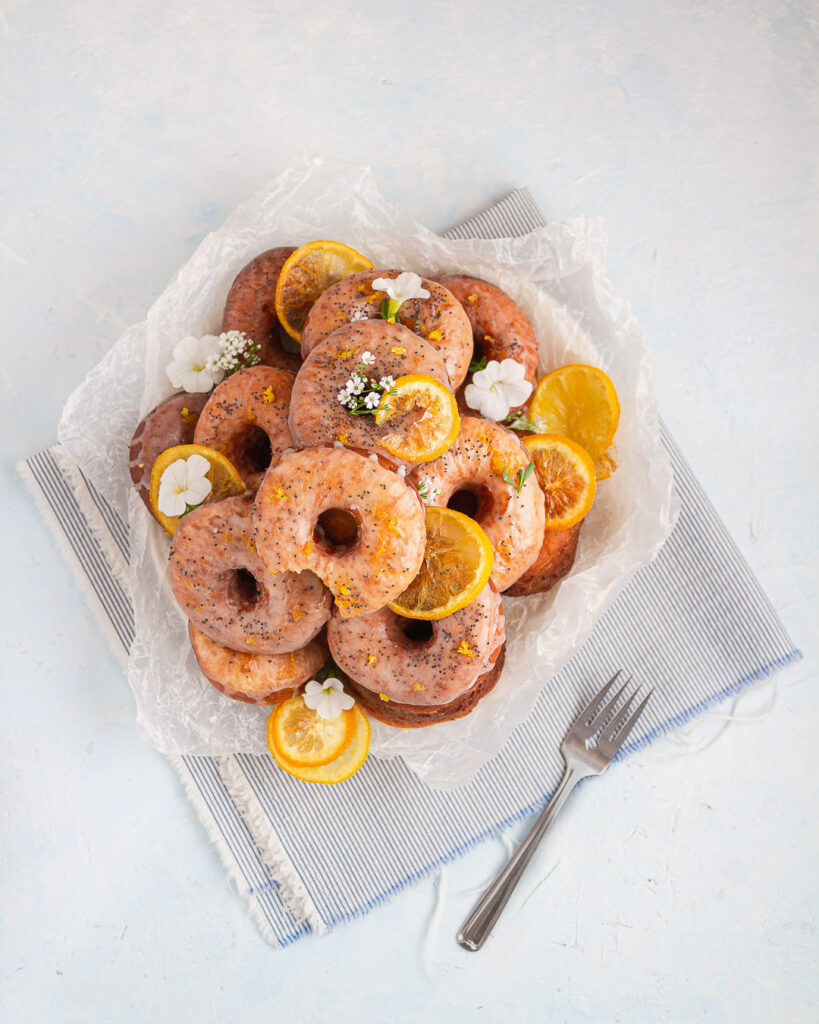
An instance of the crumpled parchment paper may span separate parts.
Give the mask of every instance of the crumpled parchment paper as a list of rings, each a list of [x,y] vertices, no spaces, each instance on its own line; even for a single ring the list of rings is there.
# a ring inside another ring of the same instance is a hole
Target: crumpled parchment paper
[[[130,583],[135,612],[136,635],[129,659],[129,681],[136,695],[139,732],[163,753],[210,755],[266,751],[265,722],[270,710],[226,699],[203,678],[189,647],[185,620],[172,597],[167,574],[168,538],[149,515],[132,488],[128,468],[128,445],[139,419],[172,391],[164,370],[176,342],[184,336],[219,332],[225,298],[234,276],[253,256],[274,245],[297,245],[316,238],[337,238],[355,247],[379,266],[408,268],[429,277],[460,270],[490,280],[509,293],[532,317],[540,343],[540,373],[572,361],[599,365],[612,377],[621,402],[621,419],[615,440],[620,464],[615,475],[599,484],[596,502],[584,525],[573,572],[546,596],[504,599],[507,630],[506,664],[499,684],[468,717],[422,729],[397,729],[373,721],[372,756],[401,758],[430,785],[448,788],[466,783],[499,749],[528,714],[538,694],[588,636],[598,618],[635,571],[650,562],[672,529],[676,511],[669,460],[660,441],[648,353],[628,303],[614,290],[604,269],[605,229],[600,221],[580,218],[547,226],[519,239],[453,241],[433,234],[379,194],[370,169],[316,156],[292,166],[234,212],[219,230],[207,236],[150,310],[144,322],[131,326],[68,400],[59,427],[59,438],[92,482],[130,523]]]

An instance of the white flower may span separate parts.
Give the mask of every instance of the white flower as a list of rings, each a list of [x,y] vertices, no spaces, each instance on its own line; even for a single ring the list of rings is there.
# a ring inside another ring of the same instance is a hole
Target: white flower
[[[429,504],[437,500],[440,494],[440,489],[432,485],[432,481],[427,478],[423,478],[417,486],[418,493],[424,503]]]
[[[365,365],[372,365],[375,361],[375,357],[372,353],[365,349],[361,356],[361,362]]]
[[[374,290],[386,292],[391,300],[400,304],[406,301],[417,298],[426,299],[430,296],[429,291],[422,287],[422,277],[412,272],[402,272],[396,279],[380,278],[373,280],[372,286]]]
[[[386,375],[380,379],[379,384],[384,390],[389,390],[394,386],[395,382],[394,377],[390,375]]]
[[[364,401],[365,403],[365,407],[369,409],[373,409],[379,404],[381,397],[379,393],[371,390],[365,397]]]
[[[472,381],[465,389],[465,399],[468,406],[480,412],[483,416],[498,421],[504,419],[509,413],[511,407],[523,404],[532,392],[532,384],[525,379],[525,367],[518,361],[506,358],[500,362],[493,360],[488,362],[486,368],[473,374]]]
[[[211,491],[212,485],[206,475],[210,467],[209,461],[200,454],[194,454],[185,459],[177,459],[168,466],[161,475],[158,497],[158,509],[166,516],[179,516],[185,513],[189,506],[196,506],[202,503]]]
[[[220,340],[217,336],[207,335],[198,339],[192,336],[184,337],[173,349],[173,358],[166,368],[167,376],[175,388],[180,388],[189,393],[201,393],[208,392],[223,379],[225,373],[222,369],[209,364],[210,358],[220,356]]]
[[[305,705],[316,713],[321,719],[335,719],[344,711],[353,707],[354,699],[344,692],[343,685],[338,678],[330,677],[322,683],[312,680],[307,683],[303,695]]]
[[[347,406],[350,396],[347,390],[342,390],[337,393],[337,398],[340,403]]]

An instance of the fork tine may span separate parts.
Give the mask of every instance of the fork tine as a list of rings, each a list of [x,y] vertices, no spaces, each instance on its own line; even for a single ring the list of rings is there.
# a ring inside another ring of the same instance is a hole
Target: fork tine
[[[612,739],[627,718],[629,710],[632,704],[639,691],[635,691],[625,702],[611,722],[608,723],[599,738],[598,743],[604,743],[611,742]]]
[[[650,699],[653,692],[653,687],[625,723],[620,731],[613,740],[608,740],[609,745],[613,748],[611,754],[612,758],[619,751],[634,726],[637,722]]]
[[[611,678],[595,695],[579,714],[574,724],[576,726],[583,725],[588,716],[595,710],[606,695],[622,672],[622,670],[618,670]]]
[[[631,675],[619,689],[611,699],[607,701],[587,727],[588,734],[591,736],[598,730],[606,717],[611,713],[617,702],[632,680]]]

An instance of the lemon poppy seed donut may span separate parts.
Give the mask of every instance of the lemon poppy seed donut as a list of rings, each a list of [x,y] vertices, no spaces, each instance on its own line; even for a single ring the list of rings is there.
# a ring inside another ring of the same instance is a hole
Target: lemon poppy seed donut
[[[370,614],[345,619],[334,610],[327,628],[327,640],[334,661],[342,671],[381,700],[412,705],[447,705],[472,687],[491,666],[505,636],[501,598],[491,581],[471,603],[443,619],[423,622],[401,616],[386,607]]]
[[[132,481],[140,497],[153,516],[150,502],[150,477],[155,460],[166,449],[179,445],[192,443],[198,418],[209,397],[207,393],[184,393],[171,396],[146,415],[138,425],[132,439],[129,452],[129,466]]]
[[[453,390],[459,387],[467,374],[473,345],[471,326],[462,306],[447,288],[434,281],[422,279],[422,285],[430,294],[428,299],[411,299],[402,304],[397,315],[400,323],[438,349],[444,361]],[[402,271],[396,270],[367,270],[353,274],[325,290],[310,310],[302,335],[302,357],[306,356],[342,324],[364,320],[379,320],[386,293],[373,290],[373,281],[379,278],[396,279]]]
[[[424,509],[416,492],[398,474],[382,466],[374,452],[371,458],[340,446],[321,446],[286,452],[267,473],[259,489],[254,508],[256,548],[269,573],[311,571],[331,590],[341,617],[361,615],[379,609],[403,592],[419,571],[425,550],[426,534]],[[353,527],[341,543],[333,541],[324,528],[327,516],[346,519]]]
[[[216,387],[200,414],[194,434],[194,442],[222,452],[235,467],[249,489],[255,490],[269,465],[294,443],[287,423],[294,375],[274,367],[257,365],[234,372]]]
[[[438,279],[461,303],[470,322],[473,339],[473,348],[470,359],[478,361],[484,355],[488,361],[512,359],[523,365],[526,378],[534,387],[537,383],[538,343],[533,324],[527,315],[509,295],[494,285],[481,279],[464,275],[447,275]]]
[[[512,596],[526,596],[548,591],[569,573],[574,563],[582,521],[564,530],[545,530],[542,548],[532,565],[504,592]]]
[[[417,486],[425,484],[424,492],[434,495],[429,504],[452,508],[470,515],[482,527],[493,546],[494,560],[491,578],[501,593],[514,583],[535,560],[542,546],[545,523],[544,496],[532,472],[519,491],[514,483],[530,464],[529,453],[516,435],[496,422],[463,415],[459,437],[453,446],[436,460],[414,469],[408,478]],[[504,477],[504,472],[512,481],[511,485]]]
[[[478,679],[473,686],[446,705],[429,705],[406,704],[395,701],[385,701],[382,697],[346,676],[347,688],[369,715],[389,725],[401,728],[418,728],[453,720],[470,714],[484,697],[493,690],[500,678],[505,658],[505,642],[496,651],[489,667]]]
[[[169,567],[170,584],[180,608],[193,624],[214,641],[232,650],[255,654],[281,654],[301,649],[320,631],[329,617],[332,602],[328,592],[313,573],[271,573],[265,567],[256,550],[252,519],[253,496],[246,494],[199,506],[182,517],[171,544]]]
[[[304,647],[292,652],[283,654],[250,654],[230,649],[215,642],[189,622],[189,637],[193,651],[202,672],[208,681],[225,696],[246,703],[269,705],[278,703],[296,695],[304,683],[315,675],[327,660],[328,653],[326,644],[322,638],[316,637]]]
[[[361,367],[364,353],[369,352],[374,361],[361,369],[362,375],[378,380],[386,376],[398,377],[407,374],[422,373],[433,377],[449,388],[449,379],[441,354],[431,345],[404,327],[381,320],[368,320],[345,325],[336,330],[310,352],[296,377],[291,398],[289,421],[291,433],[297,444],[305,446],[340,440],[344,445],[377,450],[396,462],[378,443],[379,437],[391,430],[391,426],[377,427],[373,415],[353,415],[338,399],[356,368]]]
[[[234,330],[243,332],[260,346],[259,358],[262,364],[271,365],[290,372],[296,372],[301,362],[299,351],[289,351],[283,347],[285,333],[281,327],[275,309],[275,293],[278,280],[284,262],[295,250],[290,247],[278,247],[263,252],[243,268],[234,280],[227,297],[223,315],[222,332]]]

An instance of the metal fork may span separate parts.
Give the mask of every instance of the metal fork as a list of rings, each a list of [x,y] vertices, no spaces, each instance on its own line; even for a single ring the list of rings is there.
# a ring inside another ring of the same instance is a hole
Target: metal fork
[[[629,712],[639,690],[635,691],[615,714],[616,705],[631,681],[631,676],[609,700],[605,699],[620,676],[619,670],[581,712],[565,737],[560,748],[565,764],[564,775],[555,793],[515,852],[465,920],[457,936],[458,944],[471,951],[477,951],[482,947],[525,870],[541,840],[571,791],[580,780],[588,776],[601,774],[617,753],[647,705],[651,695],[651,690],[629,716]],[[599,733],[594,746],[588,744]]]

